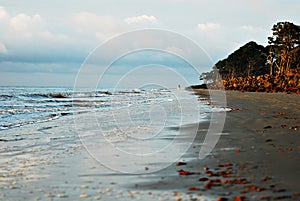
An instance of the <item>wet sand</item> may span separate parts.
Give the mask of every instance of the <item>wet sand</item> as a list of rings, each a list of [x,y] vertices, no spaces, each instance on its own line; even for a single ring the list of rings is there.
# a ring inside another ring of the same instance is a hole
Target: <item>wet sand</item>
[[[300,118],[299,95],[291,94],[245,93],[231,91],[227,91],[227,106],[232,109],[227,115],[223,133],[217,145],[211,154],[202,160],[198,159],[199,151],[203,140],[202,136],[207,132],[209,121],[200,123],[197,137],[190,148],[179,161],[175,161],[169,168],[148,175],[145,167],[145,174],[137,175],[128,175],[110,170],[93,159],[81,144],[79,139],[75,139],[71,146],[57,147],[55,154],[38,149],[26,154],[15,156],[12,151],[9,155],[1,155],[0,196],[0,200],[223,200],[300,200]],[[198,94],[207,94],[206,90],[198,90]],[[46,153],[42,156],[35,157],[38,153]],[[60,129],[54,127],[50,129]]]

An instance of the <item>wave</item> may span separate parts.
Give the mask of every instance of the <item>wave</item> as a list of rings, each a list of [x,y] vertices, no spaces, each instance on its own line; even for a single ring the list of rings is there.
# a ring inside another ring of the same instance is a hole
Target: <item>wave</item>
[[[3,124],[0,127],[0,131],[2,130],[6,130],[10,129],[27,125],[31,124],[47,122],[52,121],[58,119],[63,116],[72,115],[73,113],[74,112],[67,111],[66,112],[62,112],[49,114],[45,116],[44,117],[40,116],[36,119],[32,119],[27,121]]]

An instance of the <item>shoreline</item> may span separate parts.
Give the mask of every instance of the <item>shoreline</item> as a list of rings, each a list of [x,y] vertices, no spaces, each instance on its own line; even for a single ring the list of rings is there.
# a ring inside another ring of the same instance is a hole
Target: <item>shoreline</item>
[[[223,199],[232,200],[236,199],[245,200],[299,200],[300,162],[300,121],[299,94],[285,94],[226,91],[227,101],[227,106],[234,109],[227,114],[222,136],[212,153],[202,160],[198,159],[198,156],[202,141],[201,136],[206,133],[209,124],[209,120],[200,123],[197,137],[183,157],[165,169],[154,173],[137,175],[128,175],[111,171],[93,159],[83,147],[79,145],[64,151],[60,154],[50,159],[46,165],[34,166],[31,172],[39,175],[33,180],[27,180],[20,174],[2,177],[2,182],[8,182],[7,186],[1,185],[0,199],[11,200],[80,200],[114,200],[118,199],[131,200],[211,200]],[[195,90],[195,94],[207,94],[208,90]],[[22,167],[21,169],[25,174],[28,167]]]

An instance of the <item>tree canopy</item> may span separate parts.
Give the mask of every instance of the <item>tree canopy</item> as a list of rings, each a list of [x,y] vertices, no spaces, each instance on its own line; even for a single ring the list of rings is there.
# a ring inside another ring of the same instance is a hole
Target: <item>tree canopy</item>
[[[226,59],[218,61],[215,65],[215,66],[219,71],[223,78],[236,77],[244,77],[252,75],[263,74],[267,72],[266,59],[267,54],[268,52],[265,47],[262,46],[253,41],[251,41],[246,44],[228,56]]]
[[[271,75],[275,74],[284,74],[290,71],[300,72],[300,26],[289,22],[279,22],[272,27],[272,36],[267,38],[269,45],[265,47],[253,41],[251,41],[241,47],[232,53],[226,58],[217,62],[211,72],[203,73],[200,77],[200,79],[212,82],[217,70],[219,72],[223,79],[227,79],[240,77],[244,78],[247,77],[267,74]]]
[[[268,42],[270,45],[270,55],[272,54],[270,62],[269,62],[272,68],[275,63],[276,70],[281,74],[283,74],[291,69],[296,69],[300,67],[299,61],[300,51],[300,26],[294,24],[290,22],[279,22],[272,27],[273,35],[270,37],[268,37]]]

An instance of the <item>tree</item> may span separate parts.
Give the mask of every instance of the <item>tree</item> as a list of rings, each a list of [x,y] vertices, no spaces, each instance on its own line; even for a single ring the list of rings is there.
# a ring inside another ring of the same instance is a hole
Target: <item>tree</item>
[[[228,56],[226,59],[218,61],[216,64],[216,68],[220,70],[219,71],[223,78],[228,79],[226,78],[241,77],[246,77],[252,75],[258,75],[267,73],[267,64],[266,66],[267,60],[267,51],[262,45],[258,45],[256,42],[252,41],[246,44]]]
[[[277,24],[273,25],[272,29],[273,33],[272,37],[268,37],[268,42],[270,45],[270,53],[273,52],[275,53],[274,57],[270,61],[270,68],[272,68],[274,63],[278,67],[280,75],[281,74],[283,74],[288,71],[292,68],[298,68],[300,63],[296,63],[299,61],[299,56],[300,34],[300,26],[294,24],[290,22],[278,22]]]

